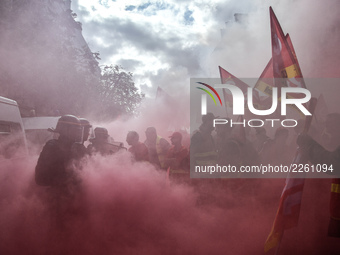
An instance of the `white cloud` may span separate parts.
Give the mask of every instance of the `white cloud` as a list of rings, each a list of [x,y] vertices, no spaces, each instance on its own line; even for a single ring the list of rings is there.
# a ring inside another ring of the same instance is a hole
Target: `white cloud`
[[[272,4],[285,33],[290,32],[298,57],[301,56],[300,65],[306,74],[312,73],[314,67],[310,64],[316,58],[312,53],[323,42],[332,47],[338,43],[338,39],[328,41],[322,40],[317,36],[326,36],[330,26],[334,24],[334,17],[339,16],[334,7],[336,1],[328,0],[323,2],[302,0],[289,0],[282,2],[258,0],[217,0],[181,1],[177,0],[163,1],[142,0],[114,1],[103,0],[99,1],[74,0],[72,8],[78,15],[78,20],[83,23],[83,35],[94,52],[100,52],[102,60],[100,64],[122,64],[129,71],[133,73],[137,84],[151,85],[150,94],[159,86],[168,86],[170,91],[175,91],[175,87],[181,88],[188,87],[190,77],[218,76],[218,65],[222,66],[235,75],[241,77],[258,77],[271,56],[270,39],[269,6]],[[235,23],[234,18],[234,13],[244,13],[248,15],[247,21],[243,24]],[[320,8],[326,16],[326,11],[331,11],[331,15],[325,20],[323,15],[317,15]],[[220,29],[226,29],[227,36],[221,41]],[[318,49],[319,58],[322,50]],[[313,38],[313,43],[307,38]],[[220,46],[220,51],[215,47]]]

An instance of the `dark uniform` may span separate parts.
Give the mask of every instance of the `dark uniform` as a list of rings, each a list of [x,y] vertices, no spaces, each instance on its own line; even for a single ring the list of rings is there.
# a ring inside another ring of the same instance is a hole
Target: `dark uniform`
[[[76,156],[73,149],[75,142],[82,142],[82,128],[79,120],[77,117],[70,115],[66,115],[61,117],[58,121],[56,129],[52,131],[60,134],[59,138],[50,140],[46,143],[39,157],[35,171],[35,177],[37,185],[46,186],[59,186],[67,184],[72,179],[75,174],[72,163]]]
[[[44,147],[40,155],[37,163],[35,175],[37,184],[43,186],[56,186],[65,185],[70,179],[74,174],[74,170],[72,167],[74,156],[71,146],[67,146],[62,140],[56,140],[54,139],[47,142]]]
[[[47,186],[46,193],[47,196],[46,201],[50,207],[51,216],[55,223],[57,228],[64,228],[65,218],[76,211],[74,207],[74,202],[76,197],[79,193],[80,185],[80,178],[78,174],[77,161],[74,153],[73,146],[75,142],[82,142],[82,128],[79,120],[77,117],[70,115],[64,115],[58,121],[57,126],[54,132],[59,133],[59,138],[48,141],[43,148],[38,160],[35,170],[35,179],[37,184],[41,186]]]

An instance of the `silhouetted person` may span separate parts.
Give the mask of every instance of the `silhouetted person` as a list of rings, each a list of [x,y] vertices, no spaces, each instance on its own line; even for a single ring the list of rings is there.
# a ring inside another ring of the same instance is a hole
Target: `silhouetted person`
[[[98,153],[102,155],[102,156],[111,155],[115,152],[111,149],[110,143],[109,145],[110,139],[110,137],[106,128],[102,127],[96,127],[94,130],[94,138],[90,139],[91,144],[89,144],[88,149],[88,150],[90,154],[94,154]]]
[[[241,162],[242,162],[241,155],[241,150],[239,142],[235,139],[233,138],[232,133],[232,128],[230,125],[226,124],[218,124],[220,125],[216,125],[215,131],[216,131],[215,141],[218,155],[218,159],[217,160],[219,165],[223,166],[224,165],[240,166]],[[226,118],[229,124],[231,119],[227,118]]]
[[[72,162],[76,157],[76,156],[72,150],[72,145],[76,142],[82,143],[82,127],[78,118],[72,115],[65,115],[60,118],[55,129],[52,131],[59,134],[58,139],[49,140],[45,145],[39,157],[35,171],[35,180],[38,185],[47,186],[60,186],[67,185],[71,181],[75,174]]]
[[[148,149],[145,144],[140,142],[138,133],[135,131],[129,131],[126,138],[126,142],[131,146],[128,150],[133,156],[134,160],[137,161],[149,161]]]
[[[168,141],[157,134],[155,127],[148,127],[145,132],[146,138],[145,142],[144,143],[148,149],[149,159],[150,163],[154,164],[157,168],[164,169],[165,169],[165,161],[166,155],[170,147],[170,145]]]
[[[53,226],[61,230],[63,230],[65,226],[65,219],[76,213],[81,211],[75,205],[76,197],[79,197],[80,193],[80,185],[79,166],[76,153],[74,153],[73,146],[75,142],[82,143],[82,137],[83,129],[78,118],[72,115],[64,115],[58,121],[55,130],[51,129],[54,132],[59,134],[58,139],[49,140],[45,145],[39,157],[35,170],[35,179],[37,184],[43,186],[48,186],[46,190],[47,201],[46,202],[50,208],[49,209],[54,225]]]
[[[207,113],[207,114],[202,116],[202,123],[197,131],[192,135],[191,140],[190,149],[191,155],[190,160],[192,166],[199,165],[197,166],[207,165],[207,166],[211,165],[215,165],[217,162],[217,150],[212,136],[212,132],[214,129],[213,125],[213,121],[216,117],[211,113]]]
[[[172,170],[177,170],[181,169],[182,170],[188,170],[189,163],[188,160],[188,149],[183,146],[182,143],[182,134],[178,132],[174,132],[170,137],[170,138],[172,145],[169,150],[167,154],[167,165],[171,167]]]

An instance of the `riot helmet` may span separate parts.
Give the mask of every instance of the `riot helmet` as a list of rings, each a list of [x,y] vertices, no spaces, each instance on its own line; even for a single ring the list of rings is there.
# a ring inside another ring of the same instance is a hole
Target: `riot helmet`
[[[81,124],[79,119],[75,116],[71,115],[65,115],[61,117],[60,117],[57,123],[56,127],[54,131],[55,132],[60,134],[60,137],[64,137],[71,141],[81,143],[83,139],[83,128]]]
[[[96,141],[101,142],[107,141],[109,136],[108,131],[106,128],[102,127],[97,127],[94,129],[95,139]]]

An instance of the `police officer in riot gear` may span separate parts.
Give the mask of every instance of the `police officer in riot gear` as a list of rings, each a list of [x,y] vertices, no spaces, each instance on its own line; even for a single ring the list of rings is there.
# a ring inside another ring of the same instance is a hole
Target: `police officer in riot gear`
[[[107,145],[109,144],[110,137],[106,128],[102,127],[96,127],[94,130],[94,138],[91,138],[90,140],[91,144],[88,146],[88,150],[90,154],[100,153],[103,156],[112,154],[113,153],[109,150]]]
[[[99,153],[100,155],[105,156],[112,155],[116,153],[121,150],[126,150],[126,148],[124,147],[122,142],[116,142],[109,134],[107,129],[103,127],[96,127],[94,130],[94,138],[90,139],[91,144],[88,146],[88,150],[91,155]]]
[[[73,161],[76,157],[72,149],[74,143],[82,143],[83,128],[78,118],[72,115],[65,115],[59,119],[55,129],[51,131],[59,134],[58,139],[49,140],[45,145],[39,157],[35,170],[35,179],[37,184],[43,186],[62,186],[67,185],[71,181],[75,179],[75,170],[73,165]]]
[[[41,186],[47,186],[44,195],[45,193],[46,204],[51,217],[51,227],[63,231],[65,231],[67,219],[81,214],[82,210],[80,202],[82,198],[81,187],[81,180],[79,175],[80,165],[76,154],[74,150],[74,143],[82,143],[83,128],[78,118],[72,115],[66,115],[61,117],[58,121],[55,129],[50,129],[54,132],[59,134],[58,139],[49,140],[45,145],[39,157],[35,170],[35,179],[37,184]]]

